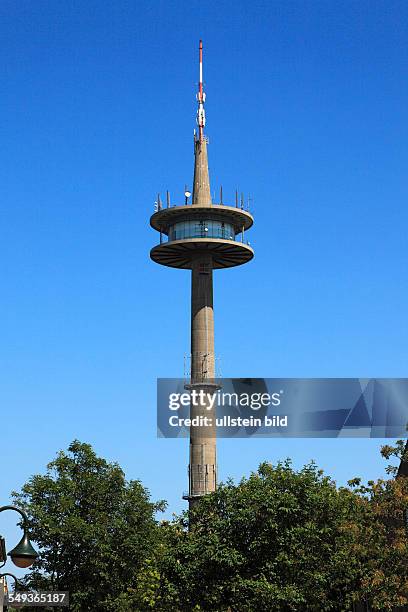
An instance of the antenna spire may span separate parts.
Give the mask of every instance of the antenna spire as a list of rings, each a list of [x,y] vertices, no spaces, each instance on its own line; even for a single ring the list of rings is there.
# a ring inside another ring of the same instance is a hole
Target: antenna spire
[[[204,104],[206,96],[203,90],[203,48],[202,39],[199,42],[199,88],[197,96],[198,105],[197,116],[197,122],[199,130],[199,139],[201,142],[204,138],[205,115]]]

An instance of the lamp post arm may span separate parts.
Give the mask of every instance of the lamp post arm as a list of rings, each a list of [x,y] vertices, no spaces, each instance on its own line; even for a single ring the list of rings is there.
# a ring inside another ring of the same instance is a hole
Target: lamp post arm
[[[7,572],[5,573],[0,574],[0,578],[7,577],[7,576],[12,577],[15,583],[15,588],[17,588],[19,583],[18,579],[17,578],[14,574]]]
[[[24,511],[17,507],[10,505],[0,506],[0,513],[6,510],[13,510],[17,512],[21,515],[23,519],[23,523],[24,531],[26,532],[28,528],[28,519],[27,515]]]

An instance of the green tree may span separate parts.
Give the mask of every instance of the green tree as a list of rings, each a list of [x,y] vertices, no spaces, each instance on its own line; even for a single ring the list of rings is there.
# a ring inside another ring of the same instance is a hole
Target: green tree
[[[162,603],[166,601],[166,592],[177,610],[237,611],[241,612],[298,610],[302,611],[351,610],[353,600],[357,598],[363,572],[360,554],[349,555],[354,543],[356,526],[364,522],[369,501],[363,496],[346,488],[338,489],[333,481],[311,464],[297,472],[288,461],[275,466],[263,463],[257,472],[235,485],[231,482],[220,486],[216,493],[202,498],[191,516],[191,530],[187,531],[187,514],[167,529],[168,545],[162,561],[163,589]]]
[[[154,569],[156,555],[160,548],[160,530],[155,518],[155,513],[164,509],[164,502],[152,503],[146,489],[137,480],[127,481],[121,468],[115,463],[110,463],[97,456],[90,445],[75,441],[69,446],[68,452],[62,452],[48,465],[46,475],[34,475],[23,487],[21,493],[13,493],[14,501],[28,513],[32,536],[40,550],[40,555],[26,579],[26,585],[35,589],[70,590],[71,604],[69,608],[75,612],[149,610],[154,603],[154,593],[157,576]]]
[[[161,595],[157,609],[178,611],[200,610],[216,612],[289,611],[350,611],[356,603],[368,604],[369,609],[394,611],[408,605],[408,478],[402,477],[361,484],[359,477],[349,482],[349,487],[339,487],[312,464],[296,472],[288,461],[274,466],[262,463],[257,472],[235,485],[232,481],[220,486],[217,492],[201,499],[189,518],[186,513],[162,532],[168,541],[161,560]],[[405,442],[399,441],[396,445],[383,447],[382,453],[387,459],[393,456],[408,461]],[[396,474],[398,470],[392,468],[389,473]]]
[[[148,493],[138,481],[127,482],[120,467],[97,457],[90,446],[75,441],[50,464],[45,475],[32,477],[14,500],[28,512],[34,540],[41,546],[41,555],[28,576],[27,585],[36,589],[70,590],[73,611],[142,612],[197,612],[350,611],[356,602],[368,603],[374,610],[392,610],[408,604],[408,540],[407,536],[408,478],[402,477],[362,484],[359,478],[349,481],[349,487],[340,487],[313,464],[295,472],[289,460],[276,466],[264,462],[255,473],[235,484],[231,480],[199,501],[190,515],[186,513],[172,522],[156,523],[155,512],[164,508],[164,503],[151,503]],[[382,448],[382,455],[408,460],[405,442]]]
[[[383,457],[388,460],[395,457],[399,462],[399,467],[390,463],[386,469],[387,473],[396,476],[407,476],[408,458],[408,442],[405,440],[397,440],[394,446],[392,445],[384,445],[381,449],[381,453]]]
[[[406,441],[398,440],[394,446],[388,445],[382,447],[381,452],[386,459],[397,458],[400,462],[400,469],[391,463],[387,468],[386,472],[399,477],[369,482],[367,486],[361,485],[359,478],[350,482],[357,494],[368,502],[359,522],[355,525],[351,553],[359,556],[362,569],[362,577],[360,585],[360,599],[369,603],[374,610],[402,610],[402,606],[408,606],[408,538],[407,534],[408,522],[408,478],[406,477],[407,447]]]

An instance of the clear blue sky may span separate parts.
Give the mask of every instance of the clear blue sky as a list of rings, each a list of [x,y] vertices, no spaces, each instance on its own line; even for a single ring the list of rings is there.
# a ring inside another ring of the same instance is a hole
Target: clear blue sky
[[[235,186],[252,196],[255,224],[249,236],[257,256],[249,266],[215,273],[216,347],[224,376],[287,377],[407,377],[407,277],[408,5],[403,1],[269,2],[23,1],[2,0],[0,7],[1,84],[0,107],[1,313],[0,388],[2,444],[1,501],[7,503],[10,490],[18,488],[75,438],[92,443],[99,454],[122,465],[129,478],[140,478],[156,498],[168,499],[170,513],[186,506],[179,498],[186,487],[187,441],[156,440],[156,376],[183,376],[183,356],[189,352],[189,273],[157,266],[149,260],[149,251],[158,239],[148,222],[157,192],[169,189],[175,202],[192,179],[198,39],[204,40],[210,167],[213,190],[224,185],[224,200],[233,199]],[[341,483],[356,475],[374,479],[385,473],[378,440],[221,440],[219,443],[219,477],[248,475],[261,461],[292,457],[297,467],[313,458]],[[5,519],[15,540],[14,518]]]

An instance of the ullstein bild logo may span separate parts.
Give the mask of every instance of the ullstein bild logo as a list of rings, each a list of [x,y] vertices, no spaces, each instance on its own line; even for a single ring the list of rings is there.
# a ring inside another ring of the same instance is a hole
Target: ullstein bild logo
[[[233,437],[407,437],[408,409],[408,379],[274,379],[249,378],[245,379],[219,379],[189,386],[184,379],[158,379],[157,394],[157,425],[159,437],[188,437],[191,428],[200,427],[206,436]]]

